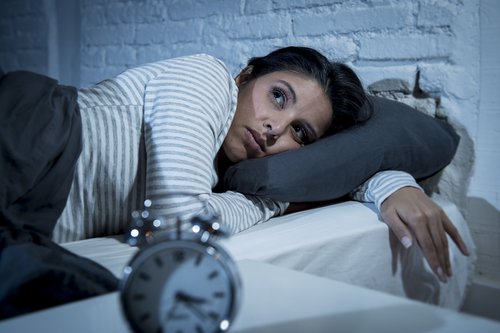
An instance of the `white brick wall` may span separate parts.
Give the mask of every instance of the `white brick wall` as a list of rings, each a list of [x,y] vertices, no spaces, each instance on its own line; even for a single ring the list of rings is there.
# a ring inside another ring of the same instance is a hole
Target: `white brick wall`
[[[43,1],[23,0],[2,0],[0,3],[0,66],[5,71],[13,69],[21,69],[29,70],[44,74],[48,74],[48,46],[47,42],[48,34],[48,24],[45,12]]]
[[[436,196],[456,202],[468,220],[478,243],[479,251],[478,276],[500,282],[500,177],[497,169],[500,161],[499,138],[499,102],[492,99],[500,85],[498,71],[498,30],[499,4],[494,0],[290,0],[141,0],[131,1],[109,0],[80,0],[81,36],[80,86],[87,86],[141,64],[178,56],[203,52],[213,55],[224,61],[235,76],[251,56],[263,55],[277,47],[289,45],[303,45],[316,48],[333,59],[343,61],[355,68],[366,86],[387,78],[398,79],[412,91],[418,80],[419,88],[436,100],[439,114],[447,116],[463,136],[461,149],[444,178],[441,195]],[[38,0],[1,0],[0,5],[0,65],[7,69],[22,68],[47,73],[46,14]],[[476,171],[469,189],[473,163]],[[472,148],[475,141],[476,158],[473,162]]]

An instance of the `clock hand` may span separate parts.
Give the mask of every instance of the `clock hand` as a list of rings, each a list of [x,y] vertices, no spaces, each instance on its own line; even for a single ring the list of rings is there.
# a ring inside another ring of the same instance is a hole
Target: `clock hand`
[[[203,311],[202,310],[198,304],[201,304],[207,302],[207,300],[202,298],[198,298],[191,296],[179,291],[176,295],[176,300],[183,302],[186,306],[192,310],[201,320],[205,320],[208,316],[212,322],[217,320],[211,316],[208,315]]]
[[[185,302],[200,304],[206,303],[208,301],[204,298],[199,298],[192,296],[180,291],[178,291],[176,295],[176,300],[182,301]]]
[[[184,315],[176,315],[175,313],[179,304],[177,300],[176,301],[173,307],[165,314],[164,319],[163,321],[167,320],[176,319],[184,319],[188,316]]]

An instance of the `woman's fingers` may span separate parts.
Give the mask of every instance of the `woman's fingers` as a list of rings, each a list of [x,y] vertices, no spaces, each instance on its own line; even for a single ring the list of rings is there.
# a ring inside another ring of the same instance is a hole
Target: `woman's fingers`
[[[413,243],[413,238],[409,230],[400,218],[396,210],[391,209],[384,212],[382,212],[382,216],[387,225],[389,226],[396,236],[405,247],[405,248],[409,248]]]
[[[466,245],[462,239],[457,229],[445,214],[443,220],[443,225],[444,229],[458,247],[463,254],[469,257],[470,253],[470,252]]]
[[[447,274],[448,268],[443,250],[444,247],[442,243],[442,239],[438,228],[435,224],[435,218],[429,213],[425,214],[421,211],[417,212],[412,211],[401,211],[402,218],[412,229],[423,254],[433,271],[443,283],[447,283]]]
[[[407,227],[412,229],[425,257],[431,268],[443,283],[447,281],[447,276],[452,276],[452,271],[449,256],[449,250],[446,232],[458,246],[466,256],[469,252],[457,230],[441,208],[419,189],[412,187],[405,187],[395,192],[385,200],[381,207],[382,216],[384,220],[400,240],[405,246],[405,237],[411,240],[411,234]]]
[[[424,215],[413,212],[412,208],[408,210],[399,206],[399,210],[391,206],[392,209],[387,209],[382,212],[382,216],[384,220],[404,246],[407,248],[412,244],[412,237],[407,225],[411,227],[422,251],[424,256],[435,274],[437,275],[442,282],[446,283],[447,280],[445,271],[446,267],[444,263],[444,259],[440,257],[436,247],[434,238],[430,232],[426,223],[421,223]],[[404,243],[408,242],[405,238],[409,239],[411,242],[408,246]]]
[[[431,212],[427,212],[426,216],[429,233],[433,241],[434,245],[434,250],[437,255],[438,260],[439,264],[435,270],[440,278],[441,282],[447,282],[447,277],[452,275],[451,264],[449,258],[448,245],[448,241],[441,220],[440,207],[439,209],[435,209]]]

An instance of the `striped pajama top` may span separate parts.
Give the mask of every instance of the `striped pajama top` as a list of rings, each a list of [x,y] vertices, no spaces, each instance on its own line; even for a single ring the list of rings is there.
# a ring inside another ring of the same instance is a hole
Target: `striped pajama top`
[[[202,54],[157,62],[126,71],[116,77],[103,81],[92,87],[79,90],[78,102],[82,118],[83,140],[82,152],[76,166],[74,178],[66,206],[54,229],[53,240],[59,243],[123,233],[130,222],[130,212],[141,208],[145,198],[152,199],[151,213],[161,215],[170,223],[174,223],[177,217],[184,221],[201,212],[218,212],[221,221],[234,234],[283,213],[289,204],[230,191],[223,193],[211,193],[218,181],[218,175],[214,161],[228,131],[236,110],[238,89],[226,66],[218,59]],[[383,172],[376,175],[351,194],[357,200],[376,202],[378,206],[389,195],[400,187],[416,184],[412,177],[402,172]]]

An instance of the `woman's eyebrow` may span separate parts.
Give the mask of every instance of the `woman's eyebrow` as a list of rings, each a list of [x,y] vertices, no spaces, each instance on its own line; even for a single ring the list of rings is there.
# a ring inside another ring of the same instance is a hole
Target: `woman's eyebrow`
[[[292,96],[292,101],[295,105],[296,101],[296,95],[294,90],[288,82],[284,80],[279,80],[277,81],[285,85],[290,92]]]
[[[309,141],[314,142],[318,140],[318,137],[316,132],[309,122],[305,121],[303,121],[304,126],[307,127],[308,131],[312,134],[313,138],[314,139]]]

